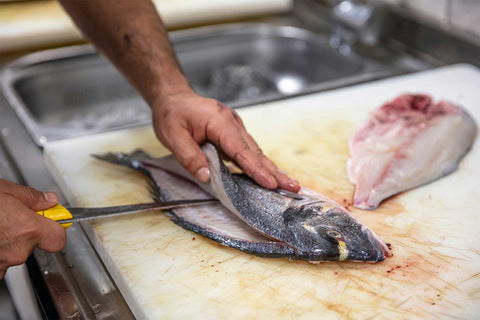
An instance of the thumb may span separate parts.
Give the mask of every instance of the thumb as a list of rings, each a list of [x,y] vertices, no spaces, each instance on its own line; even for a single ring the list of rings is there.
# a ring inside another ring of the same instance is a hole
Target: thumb
[[[58,203],[58,196],[53,192],[47,192],[43,193],[33,188],[27,186],[23,186],[9,181],[2,180],[0,184],[0,192],[6,193],[11,195],[18,199],[24,204],[31,209],[35,211],[43,210],[51,207]]]
[[[210,178],[210,174],[208,160],[196,141],[193,138],[187,130],[179,130],[173,135],[176,140],[170,143],[172,153],[184,168],[197,179],[202,182],[207,183]]]

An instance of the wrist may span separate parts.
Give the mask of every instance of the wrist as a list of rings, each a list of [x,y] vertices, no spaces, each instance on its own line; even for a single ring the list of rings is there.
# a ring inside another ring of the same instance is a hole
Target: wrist
[[[150,106],[152,109],[161,107],[169,104],[176,99],[186,99],[191,96],[196,94],[190,86],[186,85],[187,86],[177,86],[169,88],[163,88],[157,89],[154,98],[148,101]]]
[[[142,92],[148,104],[152,107],[161,103],[169,98],[169,97],[181,94],[189,93],[193,92],[188,81],[177,64],[166,64],[158,62],[150,66],[150,70],[147,75],[148,80],[144,78],[144,92]]]

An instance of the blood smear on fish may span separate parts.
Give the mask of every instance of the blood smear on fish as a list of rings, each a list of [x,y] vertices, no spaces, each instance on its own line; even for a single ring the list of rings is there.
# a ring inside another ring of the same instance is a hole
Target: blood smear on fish
[[[449,102],[443,101],[433,103],[431,96],[420,94],[407,94],[398,97],[392,101],[385,104],[372,113],[362,127],[357,130],[349,141],[350,157],[347,167],[348,174],[350,181],[356,185],[354,197],[354,206],[363,209],[375,209],[385,199],[400,192],[431,182],[456,170],[461,159],[468,151],[472,145],[477,133],[477,127],[474,120],[464,109]]]

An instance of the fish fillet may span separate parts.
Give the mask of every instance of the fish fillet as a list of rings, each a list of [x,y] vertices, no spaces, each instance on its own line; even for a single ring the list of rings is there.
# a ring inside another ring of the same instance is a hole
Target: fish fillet
[[[443,101],[434,104],[428,95],[415,95],[405,94],[375,110],[369,117],[365,124],[355,132],[349,142],[350,156],[347,167],[348,175],[351,182],[355,184],[354,206],[363,209],[374,209],[385,199],[400,192],[431,182],[456,170],[460,159],[465,155],[472,145],[477,132],[477,126],[471,116],[463,109],[451,103]]]

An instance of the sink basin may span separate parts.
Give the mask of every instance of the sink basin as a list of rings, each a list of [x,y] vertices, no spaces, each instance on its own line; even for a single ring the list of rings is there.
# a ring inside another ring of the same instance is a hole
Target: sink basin
[[[325,38],[304,29],[287,26],[276,26],[260,24],[232,24],[175,32],[170,35],[183,70],[195,90],[202,95],[218,99],[232,107],[239,107],[327,89],[377,78],[385,74],[384,68],[376,63],[361,58],[354,54],[343,55],[329,46]],[[78,46],[40,52],[21,58],[4,68],[1,79],[2,89],[8,100],[39,145],[54,140],[145,124],[150,121],[150,110],[139,95],[107,60],[96,53],[92,46]]]

